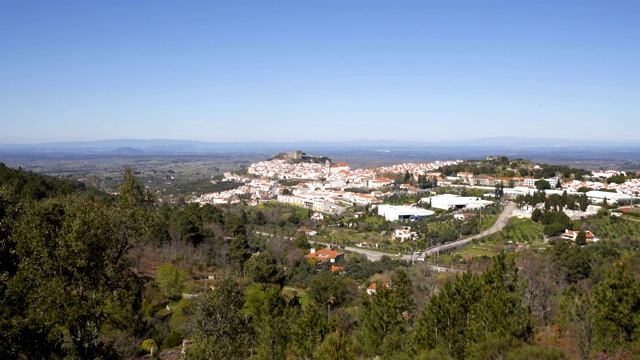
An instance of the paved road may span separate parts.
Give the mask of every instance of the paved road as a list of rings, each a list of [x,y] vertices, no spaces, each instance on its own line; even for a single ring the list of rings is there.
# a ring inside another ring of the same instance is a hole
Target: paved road
[[[397,255],[385,253],[382,252],[355,247],[345,247],[339,249],[342,250],[358,253],[365,255],[369,261],[380,261],[382,257],[386,255],[395,259],[402,259],[408,261],[416,260],[416,256],[412,257],[411,255]],[[448,272],[461,273],[464,271],[457,269],[449,268],[426,263],[428,267],[436,271],[441,272]],[[310,242],[321,245],[326,246],[331,246],[331,244],[311,241]]]
[[[502,230],[506,225],[513,211],[517,206],[513,203],[509,203],[503,210],[495,224],[490,228],[478,234],[468,238],[457,241],[435,246],[430,248],[425,251],[425,257],[430,256],[438,252],[468,244],[473,240],[493,234]],[[345,247],[344,250],[359,253],[364,255],[371,261],[380,261],[381,257],[385,255],[395,258],[401,258],[404,260],[410,261],[415,258],[410,255],[403,255],[399,256],[361,248],[353,247]],[[459,273],[463,271],[461,270],[443,267],[427,263],[430,268],[440,272],[454,272]],[[318,242],[311,240],[310,242],[322,245],[327,247],[332,246],[336,246],[331,244]],[[255,233],[267,236],[273,236],[273,234],[259,232]]]
[[[500,231],[507,225],[509,218],[516,207],[515,203],[510,203],[505,206],[503,210],[495,224],[489,229],[485,230],[478,234],[471,237],[456,241],[445,244],[435,246],[430,248],[425,251],[425,256],[430,256],[436,253],[453,248],[456,248],[469,243],[473,240],[481,238],[495,233]]]

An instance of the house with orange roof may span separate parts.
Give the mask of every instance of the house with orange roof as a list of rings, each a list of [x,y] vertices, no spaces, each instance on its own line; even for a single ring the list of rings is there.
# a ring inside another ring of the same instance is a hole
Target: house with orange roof
[[[480,175],[482,176],[477,176],[469,179],[469,183],[472,185],[489,186],[495,186],[496,182],[495,178],[493,176],[485,175]]]
[[[341,161],[340,163],[336,164],[331,164],[329,167],[329,173],[332,174],[336,174],[345,171],[345,172],[349,172],[350,170],[349,166],[345,163]]]
[[[322,249],[318,250],[311,248],[309,254],[305,255],[305,259],[306,258],[310,260],[315,259],[319,262],[329,262],[334,263],[340,261],[344,258],[344,253],[343,253],[329,249]]]
[[[372,188],[379,188],[392,185],[395,181],[394,179],[386,178],[377,178],[373,179],[369,179],[367,182],[367,187]]]
[[[400,189],[407,190],[408,193],[416,193],[419,189],[412,185],[408,184],[401,184],[400,187]]]
[[[368,295],[372,295],[376,293],[376,287],[377,287],[376,283],[371,283],[373,284],[370,284],[366,291]],[[391,283],[389,282],[385,283],[383,283],[382,286],[388,288],[386,289],[391,289]]]
[[[298,230],[310,236],[314,236],[317,235],[317,232],[313,230],[309,229],[305,227],[302,227]]]
[[[573,241],[576,241],[576,239],[580,231],[575,231],[566,229],[564,233],[561,236],[561,238]],[[590,231],[586,230],[586,241],[589,242],[596,242],[600,240]]]
[[[512,182],[514,179],[515,178],[504,176],[500,177],[499,176],[498,181],[504,186],[508,186],[509,182]]]

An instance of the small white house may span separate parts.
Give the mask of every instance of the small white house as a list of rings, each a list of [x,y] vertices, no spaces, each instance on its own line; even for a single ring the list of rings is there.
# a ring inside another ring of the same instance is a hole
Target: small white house
[[[417,236],[416,232],[412,232],[410,227],[406,226],[399,229],[395,230],[394,235],[395,238],[401,241],[410,240],[414,240]]]
[[[577,231],[569,230],[567,229],[561,236],[561,238],[573,241],[576,241],[577,237],[580,232],[581,231]],[[596,242],[600,240],[593,234],[589,230],[585,231],[586,235],[586,241],[589,242]]]

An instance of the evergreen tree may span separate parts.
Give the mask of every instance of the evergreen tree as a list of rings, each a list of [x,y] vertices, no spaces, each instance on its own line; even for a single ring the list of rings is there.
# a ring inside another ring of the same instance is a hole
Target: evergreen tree
[[[225,276],[222,280],[215,285],[215,290],[201,295],[194,299],[192,304],[184,311],[189,315],[195,337],[195,346],[188,348],[187,359],[244,359],[248,357],[252,337],[250,324],[243,311],[245,296],[239,283],[229,276]]]
[[[582,211],[586,211],[589,204],[587,196],[584,194],[583,193],[580,197],[579,202],[580,210]]]
[[[291,329],[292,353],[296,358],[311,358],[318,347],[322,343],[324,338],[329,330],[325,311],[321,304],[311,301],[302,313],[295,317],[295,323]]]
[[[249,245],[246,238],[245,234],[239,234],[234,237],[229,246],[229,254],[231,259],[236,265],[239,269],[243,269],[246,262],[251,256],[249,249]]]
[[[383,354],[387,357],[398,352],[406,352],[407,343],[403,340],[407,335],[409,322],[413,316],[414,310],[411,292],[412,284],[407,272],[403,268],[399,268],[392,280],[392,288],[388,288],[381,283],[377,283],[376,292],[370,296],[363,297],[360,318],[361,324],[359,328],[360,339],[364,349],[373,354]]]
[[[244,313],[253,328],[253,335],[251,353],[258,359],[282,359],[286,358],[287,352],[287,345],[289,341],[290,327],[292,319],[295,315],[289,306],[289,302],[282,296],[280,287],[275,285],[264,285],[258,284],[249,287],[245,290],[246,298],[244,306]]]
[[[640,338],[640,311],[640,283],[633,276],[626,265],[623,263],[614,265],[605,280],[596,286],[594,290],[594,298],[593,303],[595,317],[594,345],[609,354],[615,354],[617,350],[625,349],[628,345]]]
[[[165,295],[169,298],[173,299],[177,298],[179,299],[184,289],[185,274],[184,270],[178,269],[172,264],[166,264],[158,267],[157,272],[156,281]]]
[[[281,286],[283,285],[285,278],[283,269],[278,265],[277,261],[273,255],[269,253],[261,253],[256,255],[255,255],[248,260],[245,265],[245,269],[248,277],[249,277],[254,281],[258,283],[269,284],[277,284]]]
[[[561,198],[560,207],[561,209],[566,207],[568,204],[568,196],[566,191],[567,190],[563,191]]]
[[[477,343],[495,335],[510,336],[520,341],[526,341],[531,337],[530,310],[522,305],[520,293],[522,289],[518,286],[516,272],[512,262],[508,262],[503,254],[495,257],[493,267],[480,276],[473,275],[469,272],[456,277],[456,283],[446,282],[436,296],[432,297],[430,304],[424,308],[417,322],[414,342],[417,347],[413,352],[417,353],[425,349],[445,348],[453,358],[464,359],[472,343]]]

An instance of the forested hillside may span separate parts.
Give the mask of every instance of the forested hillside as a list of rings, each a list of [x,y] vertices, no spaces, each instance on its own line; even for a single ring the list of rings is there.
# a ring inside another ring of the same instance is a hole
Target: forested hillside
[[[629,359],[640,353],[640,250],[636,241],[603,241],[582,246],[560,240],[541,250],[502,254],[487,260],[487,267],[474,266],[458,276],[435,272],[424,262],[413,264],[386,256],[374,263],[360,255],[347,253],[345,259],[334,264],[311,261],[304,257],[312,246],[305,235],[294,231],[310,219],[306,210],[277,205],[260,206],[188,204],[182,207],[160,206],[134,177],[131,168],[124,174],[120,193],[112,197],[67,182],[0,166],[0,353],[2,359],[106,359],[139,358],[152,355],[177,360],[183,347],[188,359]]]

